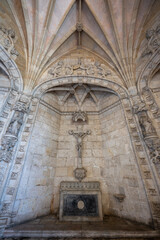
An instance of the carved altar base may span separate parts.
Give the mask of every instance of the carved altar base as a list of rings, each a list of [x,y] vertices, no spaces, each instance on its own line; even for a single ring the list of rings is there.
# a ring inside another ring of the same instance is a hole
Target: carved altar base
[[[101,198],[100,183],[98,182],[71,182],[67,181],[65,182],[61,182],[60,189],[60,208],[59,217],[60,221],[101,221],[103,220],[102,211]]]

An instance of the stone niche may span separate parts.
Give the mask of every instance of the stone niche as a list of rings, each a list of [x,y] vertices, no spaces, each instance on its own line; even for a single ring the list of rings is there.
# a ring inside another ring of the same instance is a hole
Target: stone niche
[[[59,219],[62,221],[99,221],[103,220],[102,212],[101,197],[100,185],[99,182],[61,182],[60,189],[60,212]]]
[[[77,221],[78,219],[86,221],[93,219],[96,221],[102,220],[102,215],[113,215],[145,223],[149,223],[151,218],[150,212],[141,178],[136,162],[121,103],[118,97],[107,89],[99,86],[79,83],[54,87],[41,98],[30,141],[26,158],[26,162],[22,176],[13,211],[18,213],[13,219],[13,223],[17,223],[52,213],[59,216],[61,221],[71,219]],[[77,166],[78,159],[77,152],[77,138],[68,132],[73,133],[91,133],[84,137],[82,143],[82,147],[79,151],[84,171],[79,175],[79,168],[82,166]],[[86,210],[85,201],[94,202],[93,208]],[[76,217],[70,210],[70,202],[74,204]],[[126,197],[121,201],[122,194]],[[84,178],[80,179],[81,175]]]

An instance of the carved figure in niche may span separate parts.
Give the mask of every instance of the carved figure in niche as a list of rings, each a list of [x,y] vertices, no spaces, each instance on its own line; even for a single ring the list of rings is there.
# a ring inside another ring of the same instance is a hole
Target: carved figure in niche
[[[8,128],[7,133],[12,134],[10,135],[18,136],[19,131],[21,126],[23,123],[23,119],[24,113],[22,112],[15,112],[15,114],[10,123]]]
[[[147,116],[140,116],[139,118],[140,128],[141,126],[143,136],[146,137],[148,135],[155,133],[155,130],[151,122]]]

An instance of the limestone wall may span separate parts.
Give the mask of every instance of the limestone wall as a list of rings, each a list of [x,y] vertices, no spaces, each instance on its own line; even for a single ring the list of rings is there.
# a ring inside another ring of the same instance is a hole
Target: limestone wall
[[[40,103],[36,118],[33,130],[28,149],[25,166],[22,176],[15,204],[14,211],[18,212],[17,216],[14,220],[14,222],[20,222],[25,220],[34,218],[38,216],[44,215],[50,213],[50,208],[53,197],[54,183],[56,161],[57,145],[59,127],[59,123],[60,115],[56,113],[50,108]],[[49,94],[46,96],[44,96],[44,99],[49,102],[50,98]],[[52,105],[56,104],[56,100],[52,98]]]
[[[151,218],[147,201],[144,189],[140,175],[138,169],[135,157],[133,151],[130,139],[121,104],[119,104],[101,114],[100,118],[101,120],[102,133],[103,143],[104,165],[101,173],[104,179],[107,189],[109,196],[109,204],[106,199],[106,205],[109,205],[108,212],[108,214],[118,215],[118,216],[132,219],[138,221],[148,223]],[[115,198],[114,194],[124,194],[125,196],[124,201],[120,202]]]

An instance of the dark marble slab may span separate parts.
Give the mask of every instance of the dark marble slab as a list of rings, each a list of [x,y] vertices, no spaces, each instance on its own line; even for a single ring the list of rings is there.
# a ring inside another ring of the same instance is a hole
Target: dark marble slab
[[[63,215],[64,216],[82,216],[91,217],[95,217],[99,216],[98,207],[98,196],[95,194],[85,194],[87,195],[81,194],[83,195],[77,194],[64,194]],[[78,207],[78,203],[82,203],[80,205],[81,208]]]

